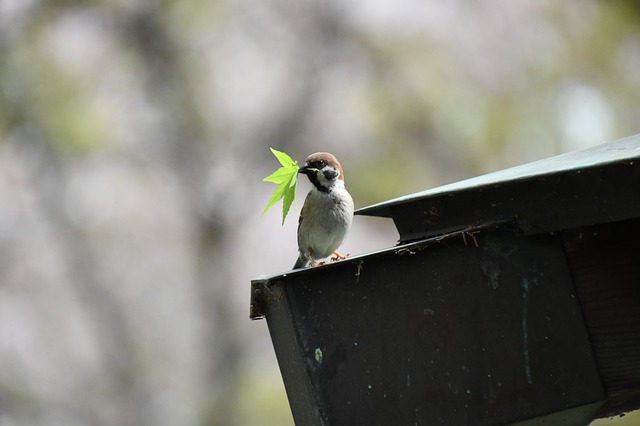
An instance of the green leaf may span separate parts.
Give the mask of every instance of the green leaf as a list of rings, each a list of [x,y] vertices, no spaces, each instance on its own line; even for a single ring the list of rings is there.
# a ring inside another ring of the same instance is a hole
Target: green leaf
[[[296,193],[295,192],[295,183],[292,179],[293,186],[287,185],[284,192],[283,201],[283,215],[282,224],[283,226],[286,217],[295,198]]]
[[[290,156],[283,152],[270,148],[272,152],[282,166],[273,173],[262,180],[279,185],[273,193],[266,207],[262,213],[262,216],[281,199],[283,199],[283,213],[282,224],[283,224],[290,209],[291,205],[295,199],[297,178],[299,168],[297,162],[293,160]]]
[[[298,166],[296,161],[291,158],[290,156],[283,152],[270,148],[271,151],[276,157],[279,161],[283,167],[288,168],[295,166],[295,167],[297,171]]]
[[[279,184],[290,181],[290,174],[291,174],[290,170],[284,167],[281,167],[269,176],[264,178],[263,181],[272,183]]]

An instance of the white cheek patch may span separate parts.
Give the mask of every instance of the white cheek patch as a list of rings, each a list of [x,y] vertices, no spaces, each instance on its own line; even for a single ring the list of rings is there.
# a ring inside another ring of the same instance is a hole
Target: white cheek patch
[[[339,171],[331,167],[326,167],[326,168],[322,170],[322,176],[328,181],[334,180],[334,179],[338,178],[340,174]]]

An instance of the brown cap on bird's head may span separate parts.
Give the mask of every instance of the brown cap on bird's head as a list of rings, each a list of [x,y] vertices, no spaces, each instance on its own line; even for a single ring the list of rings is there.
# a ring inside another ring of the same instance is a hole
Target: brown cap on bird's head
[[[330,153],[326,152],[317,152],[307,157],[304,164],[300,169],[299,172],[308,175],[322,169],[327,165],[331,166],[336,169],[339,173],[338,179],[344,180],[344,173],[342,167],[336,157]]]

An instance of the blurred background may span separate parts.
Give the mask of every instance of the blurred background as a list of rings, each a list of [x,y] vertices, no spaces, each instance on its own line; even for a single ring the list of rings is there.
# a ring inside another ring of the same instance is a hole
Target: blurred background
[[[260,216],[275,186],[260,181],[279,166],[268,147],[283,150],[299,161],[319,149],[333,152],[343,163],[348,187],[358,207],[519,164],[607,142],[640,132],[640,4],[636,1],[506,1],[281,0],[0,0],[0,425],[293,425],[265,321],[251,322],[248,317],[250,279],[289,270],[296,258],[295,210],[282,227],[279,206]],[[342,252],[363,253],[394,245],[398,234],[390,221],[358,217]],[[310,184],[301,180],[297,195],[301,201]],[[639,417],[630,415],[615,424],[628,424]]]

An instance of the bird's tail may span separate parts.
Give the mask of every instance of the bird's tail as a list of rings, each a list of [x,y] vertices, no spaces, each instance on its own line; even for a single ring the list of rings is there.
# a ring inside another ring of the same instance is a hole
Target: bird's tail
[[[305,268],[309,265],[309,259],[304,254],[300,253],[292,269],[296,269]]]

